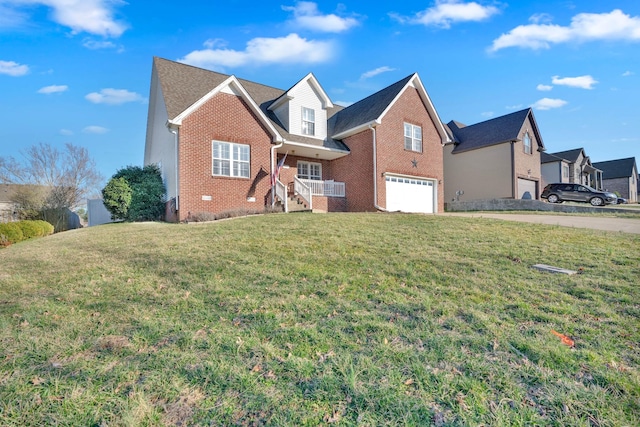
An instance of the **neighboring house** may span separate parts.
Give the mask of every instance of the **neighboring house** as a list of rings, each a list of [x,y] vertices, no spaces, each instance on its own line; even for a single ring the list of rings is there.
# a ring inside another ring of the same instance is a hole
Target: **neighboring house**
[[[602,175],[602,171],[592,165],[590,158],[586,155],[583,148],[579,148],[560,152],[551,153],[541,158],[541,164],[543,175],[543,186],[550,183],[565,182],[585,185],[590,186],[598,190],[603,190]]]
[[[490,199],[502,198],[519,199],[525,198],[538,199],[541,189],[540,155],[545,148],[532,110],[529,108],[469,126],[451,120],[447,125],[452,137],[453,142],[444,147],[445,197],[447,201]]]
[[[111,217],[111,213],[106,208],[102,199],[87,199],[87,205],[88,225],[89,227],[108,223],[114,222]]]
[[[18,220],[16,208],[17,209],[16,205],[13,201],[13,196],[16,188],[16,184],[0,184],[0,223],[5,222],[10,222]]]
[[[346,108],[334,104],[313,74],[309,74],[286,91],[235,77],[155,57],[153,62],[144,164],[159,164],[167,191],[167,221],[186,221],[194,214],[244,210],[261,210],[275,203],[288,210],[291,196],[314,211],[371,211],[380,210],[434,213],[444,211],[442,146],[449,138],[418,75],[413,74]]]
[[[638,203],[638,170],[635,157],[593,163],[594,167],[602,171],[603,185],[607,190],[619,193],[620,196],[627,199],[629,203]]]
[[[548,184],[555,183],[571,183],[569,176],[570,174],[571,162],[567,160],[548,153],[541,153],[542,189]]]

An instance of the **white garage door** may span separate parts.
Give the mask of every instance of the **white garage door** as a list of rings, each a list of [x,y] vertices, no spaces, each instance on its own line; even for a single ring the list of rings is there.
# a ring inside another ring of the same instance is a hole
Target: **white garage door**
[[[531,196],[531,199],[536,199],[536,181],[529,180],[520,178],[519,177],[517,181],[518,189],[518,199],[522,199],[524,194],[527,190]]]
[[[386,176],[386,209],[390,211],[397,211],[419,213],[434,213],[434,190],[435,188],[434,181],[430,180],[400,177],[394,176]]]

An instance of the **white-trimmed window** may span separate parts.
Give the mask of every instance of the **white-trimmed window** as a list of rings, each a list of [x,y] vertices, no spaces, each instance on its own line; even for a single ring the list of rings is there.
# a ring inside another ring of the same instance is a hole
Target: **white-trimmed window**
[[[532,146],[531,139],[528,132],[526,132],[523,139],[523,150],[525,154],[532,154]]]
[[[315,112],[313,109],[302,107],[302,131],[303,135],[308,135],[312,136],[315,135]]]
[[[214,176],[224,176],[250,178],[250,146],[248,145],[217,141],[213,141],[213,165],[212,172]]]
[[[569,178],[569,174],[570,168],[569,170],[569,165],[563,163],[562,166],[562,174],[563,178]]]
[[[411,151],[422,152],[422,134],[421,127],[407,123],[404,123],[404,148]]]
[[[316,163],[301,161],[297,161],[297,176],[301,179],[322,180],[322,168],[320,163]]]

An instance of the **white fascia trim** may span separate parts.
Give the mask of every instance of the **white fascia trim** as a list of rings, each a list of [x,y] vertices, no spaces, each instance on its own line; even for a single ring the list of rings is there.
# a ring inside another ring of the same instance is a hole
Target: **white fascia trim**
[[[380,121],[397,101],[410,85],[413,85],[417,90],[426,106],[428,112],[435,124],[438,132],[441,138],[441,144],[444,145],[452,141],[445,129],[443,124],[425,88],[420,79],[419,75],[416,72],[411,79],[407,83],[383,112],[378,119]]]
[[[265,115],[235,76],[232,75],[219,85],[197,101],[177,116],[172,120],[168,120],[168,124],[175,126],[181,126],[183,120],[214,96],[221,92],[226,86],[231,86],[241,93],[241,97],[245,100],[255,114],[259,117],[261,121],[272,133],[274,142],[284,141],[284,139]]]
[[[286,102],[291,101],[294,97],[290,94],[297,87],[303,83],[309,80],[310,85],[313,86],[320,96],[322,103],[324,109],[331,108],[333,107],[333,104],[328,96],[321,86],[318,81],[312,73],[310,73],[302,79],[281,96],[267,108],[272,111],[274,110]]]
[[[411,179],[418,179],[426,181],[432,181],[437,182],[438,178],[429,177],[421,176],[416,176],[412,175],[404,174],[389,172],[384,172],[383,171],[382,176],[390,176],[406,178]]]
[[[312,86],[314,86],[316,90],[321,96],[323,102],[323,106],[325,109],[329,108],[333,108],[333,104],[328,96],[320,84],[317,79],[313,74],[314,73],[309,73],[302,81],[308,80]]]
[[[381,124],[381,121],[378,119],[368,122],[334,135],[332,135],[332,139],[341,140],[345,138],[356,134],[369,129],[371,127],[375,127]]]
[[[287,93],[285,93],[273,102],[267,109],[271,111],[273,111],[285,103],[293,99],[294,98]]]
[[[286,140],[285,143],[287,145],[291,145],[300,147],[311,148],[321,151],[334,152],[336,152],[348,154],[351,152],[349,151],[329,148],[327,147],[308,144]]]

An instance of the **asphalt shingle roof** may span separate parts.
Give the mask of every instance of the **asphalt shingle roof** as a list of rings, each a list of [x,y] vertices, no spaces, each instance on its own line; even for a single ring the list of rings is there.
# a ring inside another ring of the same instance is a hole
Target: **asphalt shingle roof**
[[[586,157],[586,154],[584,154],[584,149],[582,148],[578,148],[576,149],[568,150],[560,152],[551,153],[551,155],[555,156],[568,161],[572,163],[575,163],[578,159],[581,153]]]
[[[541,164],[553,162],[556,162],[566,160],[553,154],[542,152],[541,155],[540,160],[541,158]]]
[[[634,167],[636,164],[635,157],[628,158],[593,163],[593,166],[603,171],[603,179],[627,178],[633,176],[634,172]],[[637,173],[637,166],[636,169],[635,173]]]
[[[456,146],[451,153],[454,153],[471,150],[483,147],[507,142],[519,140],[519,133],[527,117],[531,114],[531,121],[539,146],[544,148],[531,109],[526,109],[468,126],[465,126],[460,123],[453,120],[446,125],[451,131],[454,136],[456,142]]]
[[[169,119],[172,120],[231,76],[220,73],[172,61],[154,56],[153,61],[162,91]],[[286,92],[282,90],[243,79],[237,79],[265,115],[272,123],[278,132],[287,140],[300,142],[311,145],[322,145],[328,148],[349,151],[344,143],[329,138],[324,141],[288,133],[272,111],[268,110],[269,105]],[[327,110],[328,117],[332,116],[345,107],[335,105]]]
[[[416,74],[412,74],[397,82],[341,110],[330,122],[331,134],[337,134],[374,120],[380,117],[386,108],[389,106],[399,93],[414,76]]]

